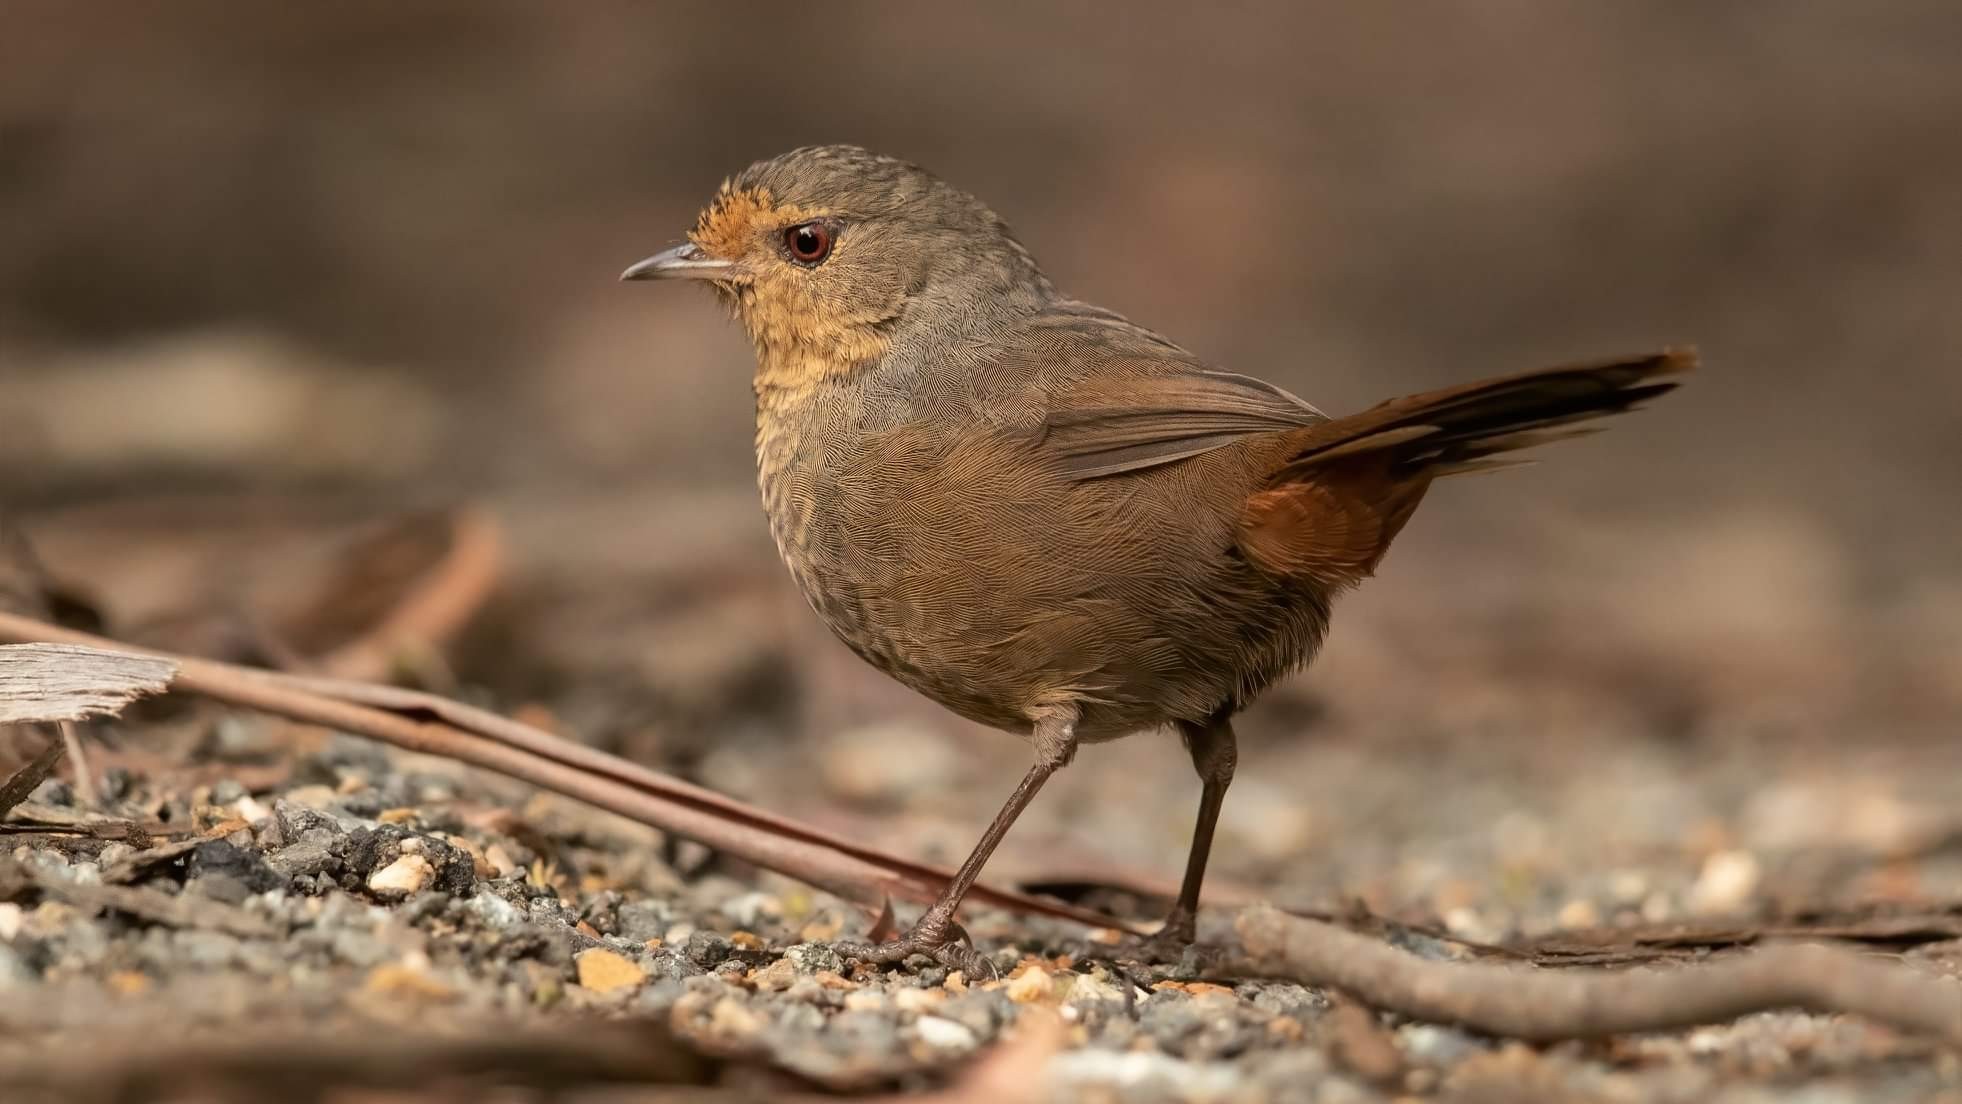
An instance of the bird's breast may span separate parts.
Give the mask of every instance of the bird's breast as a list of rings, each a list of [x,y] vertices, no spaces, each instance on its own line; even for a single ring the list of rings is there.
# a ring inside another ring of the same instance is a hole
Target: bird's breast
[[[848,504],[843,502],[837,467],[865,447],[859,398],[844,389],[823,386],[803,388],[758,388],[756,444],[758,483],[767,523],[780,554],[800,592],[825,623],[850,646],[877,665],[890,670],[864,602],[857,599],[866,581],[851,569],[855,544],[850,528]]]

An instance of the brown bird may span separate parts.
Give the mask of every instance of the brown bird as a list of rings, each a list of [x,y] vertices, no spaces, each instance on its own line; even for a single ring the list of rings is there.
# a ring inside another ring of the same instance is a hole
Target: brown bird
[[[1178,730],[1203,784],[1182,890],[1159,936],[1162,945],[1190,942],[1214,825],[1237,762],[1231,717],[1279,677],[1309,662],[1326,633],[1333,597],[1370,575],[1435,478],[1508,464],[1491,457],[1582,431],[1574,423],[1626,410],[1673,387],[1694,358],[1674,351],[1509,376],[1392,400],[1334,420],[1278,386],[1219,369],[1120,315],[1061,294],[992,209],[916,166],[849,146],[804,148],[751,166],[721,188],[682,245],[632,265],[622,278],[705,280],[732,306],[756,347],[756,445],[760,487],[771,531],[797,585],[829,628],[866,661],[967,718],[1025,736],[1035,762],[939,899],[901,940],[843,948],[864,961],[895,962],[917,952],[970,972],[984,967],[954,920],[960,900],[1019,813],[1080,745],[1168,727]]]

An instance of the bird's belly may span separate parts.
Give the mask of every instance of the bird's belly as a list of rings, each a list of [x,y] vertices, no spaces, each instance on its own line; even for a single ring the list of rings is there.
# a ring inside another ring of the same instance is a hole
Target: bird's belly
[[[1227,535],[1194,545],[1192,512],[1159,521],[1160,547],[1129,541],[1119,560],[1107,519],[1079,516],[1066,501],[997,499],[984,487],[968,500],[949,501],[946,492],[905,482],[868,495],[861,486],[842,497],[816,466],[789,465],[763,473],[762,490],[774,538],[798,588],[828,628],[868,663],[964,717],[995,727],[1025,732],[1035,707],[1065,697],[1080,705],[1079,738],[1097,741],[1182,719],[1198,720],[1239,704],[1311,656],[1326,626],[1326,601],[1259,575],[1229,551]],[[921,507],[913,499],[935,493],[937,502]]]
[[[841,502],[822,465],[787,458],[773,465],[766,456],[759,470],[759,483],[771,534],[795,585],[823,624],[865,662],[963,716],[985,724],[1012,729],[1026,727],[1026,721],[1012,706],[1003,688],[980,679],[962,658],[974,636],[968,606],[958,600],[928,601],[935,585],[908,552],[922,534],[897,532],[892,525],[866,524]]]

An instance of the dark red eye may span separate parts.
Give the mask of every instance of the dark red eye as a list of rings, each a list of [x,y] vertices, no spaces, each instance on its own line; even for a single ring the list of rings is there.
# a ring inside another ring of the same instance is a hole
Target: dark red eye
[[[822,222],[812,221],[787,228],[783,234],[784,245],[794,260],[805,265],[815,265],[822,262],[828,255],[832,246],[832,231]]]

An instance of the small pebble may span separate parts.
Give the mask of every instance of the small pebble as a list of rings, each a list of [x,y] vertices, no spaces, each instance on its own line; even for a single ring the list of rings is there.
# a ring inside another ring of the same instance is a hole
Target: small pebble
[[[1005,991],[1010,1000],[1022,1004],[1038,1003],[1049,998],[1054,988],[1050,975],[1039,967],[1032,967],[1007,983]]]
[[[974,1032],[962,1023],[934,1016],[920,1016],[913,1025],[921,1041],[936,1049],[969,1050],[979,1044]]]
[[[1715,852],[1706,859],[1698,879],[1690,891],[1688,904],[1692,911],[1700,913],[1725,913],[1738,911],[1745,905],[1756,889],[1760,879],[1759,863],[1751,853],[1737,850]]]
[[[1566,929],[1576,929],[1593,928],[1600,924],[1600,913],[1590,900],[1577,899],[1567,902],[1559,911],[1556,918],[1559,927]]]
[[[787,957],[775,961],[753,972],[750,980],[758,990],[768,992],[779,992],[789,989],[798,979],[797,969]]]
[[[763,1022],[756,1013],[734,998],[725,997],[714,1004],[710,1014],[710,1030],[715,1034],[727,1037],[744,1038],[754,1036],[763,1029]]]
[[[943,989],[903,988],[895,991],[892,995],[892,1003],[901,1010],[911,1012],[922,1012],[935,1007],[947,1000],[947,995]]]
[[[494,843],[485,848],[484,857],[491,870],[493,876],[497,878],[505,878],[522,872],[523,867],[502,844]]]
[[[804,943],[791,946],[784,951],[784,960],[789,962],[799,973],[812,974],[823,972],[842,973],[845,965],[838,953],[829,946],[821,943]]]
[[[1121,1001],[1124,997],[1120,990],[1095,976],[1081,974],[1075,976],[1068,992],[1067,999],[1071,1005],[1109,1001]]]
[[[454,988],[432,976],[419,963],[388,963],[375,968],[368,974],[363,987],[369,992],[394,998],[430,1003],[440,1003],[454,1000],[458,995]]]
[[[883,1010],[891,1004],[890,999],[884,994],[876,990],[864,989],[847,993],[844,999],[844,1007],[849,1011],[872,1012]]]
[[[367,883],[368,889],[379,896],[391,898],[406,897],[427,887],[434,878],[435,868],[420,854],[405,854],[370,876]]]
[[[602,948],[594,948],[579,953],[574,959],[579,985],[594,992],[605,993],[639,987],[646,979],[646,974],[638,965],[616,952]]]
[[[510,928],[524,921],[524,913],[516,906],[497,894],[485,890],[481,890],[466,900],[465,907],[489,928]]]

